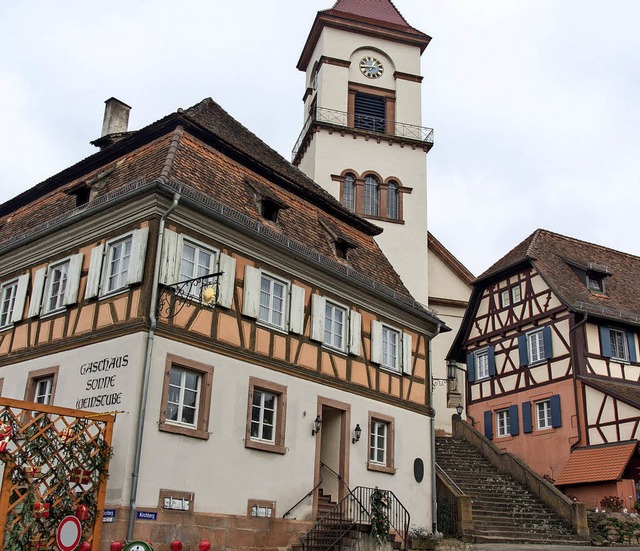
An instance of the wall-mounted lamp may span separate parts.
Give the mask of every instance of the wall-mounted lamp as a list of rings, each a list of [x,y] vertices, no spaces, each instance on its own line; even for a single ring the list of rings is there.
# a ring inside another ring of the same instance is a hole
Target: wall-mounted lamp
[[[463,411],[463,406],[460,404],[459,403],[457,407],[456,405],[456,411],[458,416],[462,416],[461,415]]]
[[[457,364],[455,360],[450,360],[447,362],[448,372],[448,379],[451,380],[455,380],[456,378],[456,374]]]
[[[322,420],[318,414],[316,418],[314,421],[314,429],[312,429],[312,436],[316,435],[320,432],[321,428]]]
[[[353,444],[357,443],[360,439],[362,431],[362,430],[359,424],[356,424],[356,426],[354,430],[354,437],[352,438],[352,442]]]

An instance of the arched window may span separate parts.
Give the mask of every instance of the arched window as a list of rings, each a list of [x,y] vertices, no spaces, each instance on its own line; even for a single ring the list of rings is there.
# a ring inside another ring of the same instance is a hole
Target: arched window
[[[398,201],[398,184],[394,181],[389,181],[387,189],[387,212],[386,214],[387,218],[396,220],[399,216]]]
[[[371,175],[367,175],[364,180],[364,190],[363,213],[366,216],[379,216],[379,184],[377,179]]]
[[[343,182],[343,193],[342,202],[344,207],[352,211],[355,211],[355,199],[356,195],[355,182],[356,180],[354,175],[350,173],[345,175]]]

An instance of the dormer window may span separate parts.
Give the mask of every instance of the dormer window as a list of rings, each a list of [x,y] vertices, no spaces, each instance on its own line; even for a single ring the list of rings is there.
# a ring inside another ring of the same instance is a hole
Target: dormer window
[[[605,278],[612,275],[612,269],[608,266],[594,262],[582,263],[566,258],[563,259],[587,288],[590,292],[600,294],[606,294],[605,282]]]
[[[287,204],[282,201],[267,185],[250,179],[245,177],[245,181],[252,192],[257,203],[259,214],[265,220],[274,223],[278,223],[279,214],[281,210],[289,208]]]
[[[342,233],[338,227],[332,222],[328,220],[319,218],[319,222],[321,226],[327,234],[327,239],[337,259],[348,260],[349,251],[356,248],[357,244],[349,238],[346,234]]]
[[[350,249],[354,248],[354,245],[342,239],[338,238],[333,243],[333,245],[336,257],[341,259],[348,260],[348,253]]]
[[[593,292],[600,293],[604,293],[604,277],[600,275],[592,274],[587,274],[587,279],[586,277],[587,285],[588,289]]]
[[[267,198],[263,198],[260,203],[261,216],[266,220],[276,223],[278,220],[278,214],[282,207],[282,205],[275,202]]]
[[[82,184],[68,191],[68,195],[75,196],[75,208],[82,206],[86,204],[91,200],[92,187],[86,184]]]

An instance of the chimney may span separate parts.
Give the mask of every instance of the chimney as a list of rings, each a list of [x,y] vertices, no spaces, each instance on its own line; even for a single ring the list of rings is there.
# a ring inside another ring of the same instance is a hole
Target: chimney
[[[126,133],[128,129],[129,114],[131,107],[117,99],[114,96],[105,101],[105,110],[101,137],[103,137],[111,134]]]

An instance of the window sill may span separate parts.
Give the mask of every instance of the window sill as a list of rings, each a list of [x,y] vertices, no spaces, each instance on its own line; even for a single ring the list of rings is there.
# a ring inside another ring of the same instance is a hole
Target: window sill
[[[547,428],[534,430],[531,434],[533,437],[538,436],[550,435],[556,432],[554,428],[551,427]]]
[[[65,312],[67,309],[66,305],[64,307],[49,311],[45,313],[43,313],[39,316],[41,320],[52,317]]]
[[[396,470],[393,466],[389,466],[368,462],[367,467],[368,470],[373,471],[389,474],[395,474]]]
[[[128,286],[121,288],[111,291],[99,295],[98,300],[101,300],[111,298],[129,291],[131,287],[132,286]]]
[[[277,326],[268,322],[264,321],[265,320],[256,319],[256,325],[257,325],[266,329],[268,329],[276,331],[285,335],[289,333],[286,327]]]
[[[349,354],[346,350],[335,347],[332,346],[325,343],[322,343],[322,348],[328,352],[331,352],[346,356]]]
[[[268,452],[280,454],[286,454],[286,447],[273,444],[265,442],[256,441],[249,439],[245,439],[245,448],[253,449]]]
[[[508,434],[509,435],[505,435],[499,436],[498,434],[495,438],[495,439],[500,441],[501,442],[505,442],[513,440],[514,437],[512,435]]]
[[[159,422],[159,430],[165,432],[182,435],[205,440],[209,440],[209,432],[198,428],[184,426],[168,422]]]
[[[380,364],[379,366],[382,370],[401,376],[404,374],[401,370]]]
[[[545,365],[548,361],[548,359],[542,359],[544,360],[539,360],[535,362],[527,364],[527,368],[537,367],[538,366]]]

